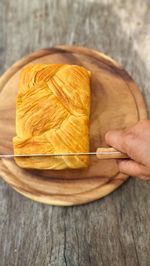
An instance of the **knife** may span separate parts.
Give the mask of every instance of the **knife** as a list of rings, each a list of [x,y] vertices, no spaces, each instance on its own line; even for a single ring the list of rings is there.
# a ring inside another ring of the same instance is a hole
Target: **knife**
[[[0,154],[0,158],[14,158],[27,157],[41,157],[63,156],[85,156],[90,155],[88,156],[95,155],[99,159],[110,159],[129,158],[128,155],[121,152],[113,148],[97,148],[96,152],[85,152],[71,153],[67,153],[45,154]]]

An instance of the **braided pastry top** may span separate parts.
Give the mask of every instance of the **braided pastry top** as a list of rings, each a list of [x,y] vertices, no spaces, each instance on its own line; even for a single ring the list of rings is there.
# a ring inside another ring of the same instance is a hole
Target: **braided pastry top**
[[[20,78],[19,87],[16,104],[16,130],[17,136],[13,138],[14,150],[14,154],[43,154],[54,153],[89,152],[89,124],[90,102],[90,72],[82,67],[74,65],[52,64],[33,64],[27,66],[22,70]],[[51,169],[80,168],[88,166],[88,156],[63,156],[61,157],[39,157],[15,158],[16,162],[19,166],[27,168],[46,169]]]

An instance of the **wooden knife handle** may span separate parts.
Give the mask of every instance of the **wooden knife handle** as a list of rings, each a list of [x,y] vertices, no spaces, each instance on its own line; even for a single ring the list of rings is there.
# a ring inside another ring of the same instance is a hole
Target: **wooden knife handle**
[[[124,158],[129,158],[129,156],[128,155],[116,150],[117,149],[111,148],[97,148],[96,152],[101,153],[102,151],[102,154],[98,154],[96,155],[98,159],[116,159],[122,158],[126,159]],[[106,155],[105,153],[106,151]]]

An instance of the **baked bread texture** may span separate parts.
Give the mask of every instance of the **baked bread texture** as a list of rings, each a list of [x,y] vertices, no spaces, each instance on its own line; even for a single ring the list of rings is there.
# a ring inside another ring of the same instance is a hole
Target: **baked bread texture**
[[[16,101],[16,135],[13,139],[14,151],[15,154],[49,154],[85,152],[89,152],[89,126],[90,104],[90,72],[84,68],[76,65],[50,64],[33,64],[25,66],[20,74],[19,89]],[[47,169],[59,170],[60,169],[75,168],[73,169],[88,167],[89,163],[89,159],[88,156],[56,156],[52,157],[25,157],[21,158],[15,157],[15,161],[19,166],[24,168]]]

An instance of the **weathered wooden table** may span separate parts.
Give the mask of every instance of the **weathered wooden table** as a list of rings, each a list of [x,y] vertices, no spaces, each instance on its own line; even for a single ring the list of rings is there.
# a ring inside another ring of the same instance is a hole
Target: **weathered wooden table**
[[[0,266],[28,266],[32,265],[41,266],[89,266],[101,266],[122,266],[126,265],[135,266],[150,266],[150,182],[144,182],[132,177],[121,187],[110,195],[96,202],[83,206],[65,208],[48,206],[30,201],[17,193],[1,180],[0,185]],[[150,21],[149,16],[150,2],[140,0],[134,1],[92,0],[54,0],[34,0],[30,1],[16,0],[0,0],[0,69],[1,73],[19,58],[41,47],[47,47],[58,44],[74,44],[97,49],[103,51],[122,63],[138,84],[143,92],[150,112]]]

